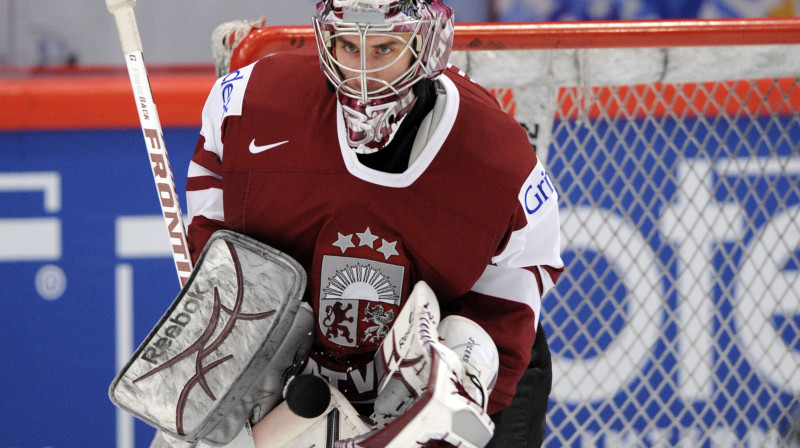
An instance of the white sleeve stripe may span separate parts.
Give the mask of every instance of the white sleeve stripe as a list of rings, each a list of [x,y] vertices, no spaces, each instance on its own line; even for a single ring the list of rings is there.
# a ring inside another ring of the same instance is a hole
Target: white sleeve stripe
[[[218,180],[222,180],[221,176],[216,174],[205,168],[193,161],[191,161],[189,165],[188,174],[188,178],[194,177],[198,177],[209,176],[213,177]]]
[[[189,225],[195,216],[202,216],[213,220],[224,221],[223,196],[221,189],[213,188],[199,191],[189,191],[186,193],[188,213],[188,223]]]
[[[528,270],[520,268],[505,268],[493,265],[487,265],[485,271],[473,287],[472,291],[483,294],[528,305],[534,312],[537,326],[538,324],[542,298],[539,294],[539,286],[536,276]],[[552,285],[552,281],[547,273],[542,276]]]
[[[537,266],[540,276],[542,280],[542,295],[544,296],[549,290],[555,286],[555,284],[551,275],[547,270],[540,266]]]

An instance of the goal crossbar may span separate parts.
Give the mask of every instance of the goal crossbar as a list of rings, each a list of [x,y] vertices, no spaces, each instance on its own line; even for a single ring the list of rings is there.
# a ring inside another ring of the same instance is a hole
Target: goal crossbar
[[[454,50],[491,50],[577,48],[660,47],[717,45],[751,45],[800,43],[800,17],[788,18],[712,19],[603,21],[579,22],[507,23],[472,23],[455,25]],[[259,27],[244,39],[234,53],[230,67],[240,67],[268,54],[295,50],[315,43],[312,26]]]

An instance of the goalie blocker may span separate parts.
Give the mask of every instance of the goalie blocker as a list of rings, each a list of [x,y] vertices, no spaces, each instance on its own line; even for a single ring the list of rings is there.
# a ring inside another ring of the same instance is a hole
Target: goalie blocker
[[[301,303],[306,283],[305,272],[295,260],[263,243],[233,232],[223,230],[215,233],[206,245],[190,278],[170,307],[111,384],[108,392],[113,403],[156,428],[168,438],[183,441],[183,446],[193,446],[198,440],[213,445],[224,445],[234,440],[248,422],[258,422],[279,403],[286,380],[304,363],[313,340],[313,313],[307,304]]]

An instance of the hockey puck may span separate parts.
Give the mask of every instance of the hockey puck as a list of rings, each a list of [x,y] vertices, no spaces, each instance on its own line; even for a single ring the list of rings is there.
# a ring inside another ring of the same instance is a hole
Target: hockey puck
[[[286,392],[285,400],[291,411],[300,417],[309,418],[315,418],[323,414],[327,409],[331,400],[331,394],[327,382],[320,377],[309,374],[304,374],[298,376],[291,381],[288,386]]]

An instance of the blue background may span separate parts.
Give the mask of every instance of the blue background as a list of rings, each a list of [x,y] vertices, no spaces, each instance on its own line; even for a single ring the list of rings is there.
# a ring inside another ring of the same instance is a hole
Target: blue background
[[[119,262],[131,263],[134,272],[135,330],[134,344],[138,344],[177,295],[179,284],[171,259],[118,260],[115,251],[115,221],[118,216],[143,215],[161,215],[141,129],[125,130],[18,132],[0,133],[0,173],[54,171],[60,173],[62,186],[62,208],[52,216],[42,210],[42,193],[0,192],[0,219],[53,216],[61,220],[63,248],[62,259],[51,261],[0,262],[0,287],[4,292],[0,298],[0,382],[3,386],[0,393],[0,447],[107,447],[115,445],[115,408],[108,399],[107,389],[115,374],[115,267]],[[165,138],[182,204],[185,204],[185,174],[197,136],[196,129],[165,129]],[[55,300],[44,300],[34,286],[37,271],[45,264],[54,264],[64,270],[68,285],[63,296]],[[137,422],[137,447],[147,447],[153,430]]]

